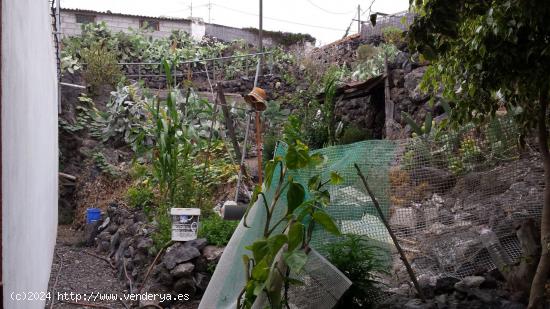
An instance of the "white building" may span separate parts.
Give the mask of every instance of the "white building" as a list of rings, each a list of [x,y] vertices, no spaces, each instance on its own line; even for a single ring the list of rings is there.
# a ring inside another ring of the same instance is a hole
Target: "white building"
[[[255,29],[238,28],[215,24],[205,23],[199,19],[191,19],[134,15],[108,12],[102,12],[89,10],[61,8],[61,33],[65,36],[69,36],[80,35],[82,25],[88,23],[96,23],[105,22],[108,28],[115,32],[129,32],[129,28],[136,29],[146,26],[150,29],[152,37],[168,37],[175,30],[181,30],[191,34],[194,39],[199,40],[206,35],[228,42],[240,39],[254,45],[258,44],[258,35]],[[273,46],[282,34],[269,31],[264,31],[263,40],[264,46]]]
[[[1,16],[0,62],[1,68],[1,161],[2,179],[1,203],[2,245],[1,251],[2,263],[1,275],[3,298],[3,308],[44,308],[45,302],[37,300],[29,301],[20,300],[29,292],[46,292],[53,258],[57,226],[58,170],[57,74],[48,1],[20,0],[1,0],[0,12]]]

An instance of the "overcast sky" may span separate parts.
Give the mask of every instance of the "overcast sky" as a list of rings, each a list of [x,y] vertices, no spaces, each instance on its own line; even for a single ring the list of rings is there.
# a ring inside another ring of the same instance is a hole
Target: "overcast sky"
[[[270,30],[309,33],[318,39],[318,44],[325,44],[341,38],[353,19],[357,17],[357,6],[361,5],[362,19],[368,20],[368,8],[373,0],[362,1],[349,0],[264,0],[264,29]],[[87,9],[103,11],[109,10],[115,13],[124,13],[152,16],[191,17],[191,3],[192,5],[192,17],[202,17],[205,22],[209,22],[209,10],[211,22],[219,24],[237,27],[258,27],[259,0],[113,0],[61,0],[61,7]],[[372,6],[372,12],[394,13],[408,9],[408,0],[375,0]],[[357,21],[351,25],[350,34],[357,32]]]

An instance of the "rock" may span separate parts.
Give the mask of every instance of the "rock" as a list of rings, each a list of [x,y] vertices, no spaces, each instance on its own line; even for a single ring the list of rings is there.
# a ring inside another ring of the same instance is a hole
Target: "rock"
[[[412,101],[412,102],[416,104],[420,104],[426,102],[429,98],[429,94],[423,92],[420,88],[420,86],[416,86],[412,91],[409,91],[409,97]]]
[[[411,177],[417,185],[423,182],[427,182],[436,192],[445,192],[452,188],[456,184],[456,179],[455,175],[450,172],[446,170],[436,168],[434,167],[425,166],[414,169],[411,173]]]
[[[438,309],[448,308],[447,302],[448,298],[449,297],[445,294],[442,294],[435,297],[434,300],[436,303]]]
[[[178,278],[183,277],[183,276],[192,274],[193,271],[195,267],[193,263],[183,263],[178,265],[170,271],[170,273],[174,278]]]
[[[486,279],[484,277],[480,276],[468,276],[466,277],[465,277],[460,281],[455,284],[455,289],[463,290],[464,289],[478,288]]]
[[[202,251],[202,255],[205,257],[208,262],[218,261],[221,256],[222,255],[225,248],[226,247],[219,247],[211,245],[205,247]]]
[[[196,273],[195,276],[196,285],[199,290],[203,292],[207,290],[206,289],[208,285],[210,280],[210,276],[208,274],[204,273]]]
[[[405,304],[403,308],[408,309],[434,309],[436,308],[434,303],[432,302],[434,301],[428,300],[425,304],[422,300],[418,299],[411,299]]]
[[[99,240],[110,242],[111,236],[111,234],[110,233],[106,231],[102,231],[97,237],[98,241]]]
[[[472,289],[468,291],[469,294],[476,297],[476,298],[480,300],[484,303],[488,304],[493,303],[495,299],[494,295],[489,292],[486,290],[482,290],[475,288],[477,289]]]
[[[524,309],[527,307],[521,303],[509,301],[503,300],[505,301],[501,301],[500,308],[503,309]]]
[[[84,240],[87,246],[91,246],[94,245],[95,239],[96,237],[99,233],[98,228],[100,224],[100,221],[95,221],[97,222],[87,223],[84,228]]]
[[[173,282],[173,278],[167,270],[163,268],[164,269],[161,269],[157,276],[158,276],[158,282],[166,286],[171,286]]]
[[[420,67],[411,71],[410,73],[405,74],[404,79],[404,88],[408,90],[410,92],[409,93],[414,91],[418,86],[420,83],[427,69],[427,67],[423,66],[425,67]]]
[[[460,281],[456,278],[452,277],[442,277],[437,280],[434,291],[436,295],[443,294],[451,293],[454,289],[454,285]]]
[[[139,240],[137,244],[137,249],[144,251],[146,251],[151,247],[152,247],[154,243],[152,239],[148,237],[147,237]]]
[[[198,238],[200,239],[195,239],[184,243],[184,247],[193,247],[199,250],[199,251],[206,247],[208,243],[206,239],[202,238]]]
[[[176,243],[178,244],[173,245],[167,249],[162,259],[166,268],[170,270],[174,268],[178,264],[189,261],[201,255],[198,249],[192,246],[185,247],[180,243]]]
[[[102,224],[98,227],[98,231],[103,231],[109,224],[111,220],[110,221],[110,217],[107,217]]]
[[[183,277],[176,281],[173,286],[174,290],[174,292],[178,293],[182,293],[189,294],[190,298],[194,296],[196,292],[196,285],[194,277]]]
[[[111,234],[115,234],[116,233],[118,229],[118,225],[114,223],[112,223],[107,227],[107,231]]]
[[[412,208],[397,208],[393,213],[390,218],[390,225],[394,227],[401,228],[407,228],[414,229],[417,223],[415,210]]]
[[[108,252],[110,248],[110,243],[109,241],[101,240],[97,242],[99,243],[98,244],[97,249],[101,252]]]

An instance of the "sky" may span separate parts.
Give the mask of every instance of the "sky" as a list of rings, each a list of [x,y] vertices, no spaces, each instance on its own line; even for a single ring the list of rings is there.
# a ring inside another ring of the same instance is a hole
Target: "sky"
[[[317,38],[317,45],[323,45],[342,38],[353,19],[357,17],[358,4],[361,8],[362,20],[369,20],[369,10],[372,0],[361,1],[352,0],[263,0],[264,19],[263,28],[267,30],[308,33]],[[204,21],[235,27],[258,27],[259,0],[112,0],[61,0],[61,7],[105,11],[109,10],[114,13],[122,13],[153,16],[164,16],[186,18],[191,16],[203,18]],[[370,12],[394,13],[406,10],[408,6],[409,0],[374,0]],[[355,20],[351,26],[349,34],[357,33],[357,23]]]

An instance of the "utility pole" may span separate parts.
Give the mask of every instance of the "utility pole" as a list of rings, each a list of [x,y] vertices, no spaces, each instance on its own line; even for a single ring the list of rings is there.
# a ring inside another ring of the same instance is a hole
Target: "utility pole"
[[[357,14],[358,28],[358,32],[360,35],[361,31],[361,10],[360,5],[358,5],[357,10]]]
[[[193,5],[192,0],[191,0],[190,4],[189,8],[190,6],[190,17],[193,17]]]

